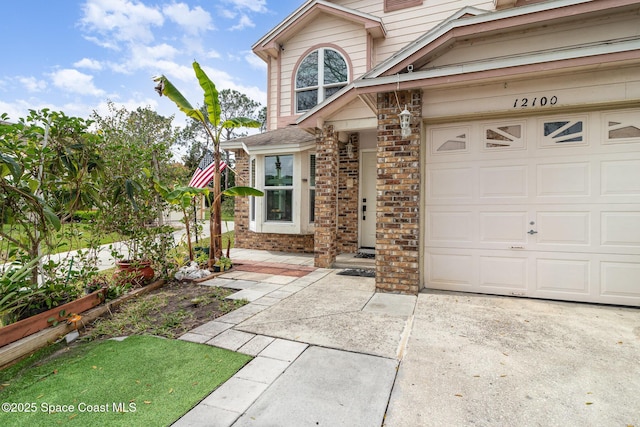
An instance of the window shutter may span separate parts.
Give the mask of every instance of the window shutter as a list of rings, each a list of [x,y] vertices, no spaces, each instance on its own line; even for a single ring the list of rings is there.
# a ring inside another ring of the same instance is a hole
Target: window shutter
[[[384,11],[389,12],[398,10],[411,7],[418,6],[423,4],[423,0],[385,0],[385,4]]]

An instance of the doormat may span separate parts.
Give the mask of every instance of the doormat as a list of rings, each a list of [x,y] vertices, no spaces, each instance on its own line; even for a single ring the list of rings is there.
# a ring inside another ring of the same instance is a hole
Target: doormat
[[[370,259],[375,259],[375,254],[373,253],[358,252],[357,254],[356,252],[355,258]]]
[[[374,278],[375,276],[375,271],[370,269],[345,269],[340,272],[336,274],[338,275],[351,276],[366,277],[370,277]]]

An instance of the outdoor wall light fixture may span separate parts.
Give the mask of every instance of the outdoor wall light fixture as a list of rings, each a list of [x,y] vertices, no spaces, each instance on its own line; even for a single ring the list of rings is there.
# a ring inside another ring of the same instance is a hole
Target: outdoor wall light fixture
[[[399,113],[400,125],[402,138],[403,137],[405,138],[411,135],[411,113],[407,109],[406,104],[403,111]]]
[[[401,135],[404,139],[411,135],[411,120],[412,114],[408,110],[406,104],[405,105],[404,110],[401,111],[398,116],[400,120]],[[397,87],[395,93],[396,100],[399,110],[400,106],[397,92],[400,90],[400,75],[398,72],[397,76],[398,80],[397,81]]]
[[[351,159],[354,157],[354,146],[352,142],[350,141],[346,144],[347,154],[348,158]]]

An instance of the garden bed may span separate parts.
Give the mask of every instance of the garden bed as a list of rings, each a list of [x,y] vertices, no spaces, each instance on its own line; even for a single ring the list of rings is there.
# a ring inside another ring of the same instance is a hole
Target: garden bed
[[[158,335],[174,338],[198,326],[223,315],[247,302],[231,300],[224,301],[225,297],[234,291],[197,284],[196,282],[158,281],[149,285],[132,291],[116,299],[84,312],[77,326],[82,339],[87,337],[103,339],[125,335],[144,334]],[[47,345],[60,339],[76,328],[64,322],[55,327],[51,327],[0,348],[0,368],[5,367]],[[142,311],[136,309],[136,305],[144,306]],[[109,322],[112,326],[106,327]]]

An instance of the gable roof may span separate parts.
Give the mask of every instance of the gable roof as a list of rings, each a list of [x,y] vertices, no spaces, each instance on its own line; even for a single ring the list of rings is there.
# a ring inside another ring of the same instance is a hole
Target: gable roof
[[[462,9],[399,51],[391,57],[349,84],[332,97],[319,104],[297,119],[296,124],[305,127],[317,127],[318,123],[358,97],[375,112],[375,102],[366,96],[370,93],[414,88],[432,79],[435,84],[439,79],[449,79],[453,76],[459,76],[501,69],[510,68],[510,72],[517,73],[517,66],[574,60],[589,65],[594,61],[598,63],[598,55],[610,55],[612,60],[623,59],[630,52],[637,52],[640,48],[640,39],[625,40],[599,45],[576,46],[559,51],[549,52],[534,52],[529,54],[502,58],[498,60],[485,61],[441,67],[414,72],[408,72],[407,66],[415,64],[423,67],[435,53],[451,46],[456,40],[493,34],[506,31],[542,25],[564,19],[582,19],[590,15],[628,6],[640,5],[640,0],[613,0],[603,1],[581,0],[557,0],[502,10],[489,12],[474,8],[468,7]]]
[[[351,22],[362,25],[368,33],[375,38],[386,37],[386,31],[382,19],[376,16],[353,9],[331,3],[324,0],[309,0],[292,13],[273,29],[252,46],[253,52],[264,60],[269,55],[277,57],[281,44],[307,25],[307,23],[323,13],[339,17]]]

